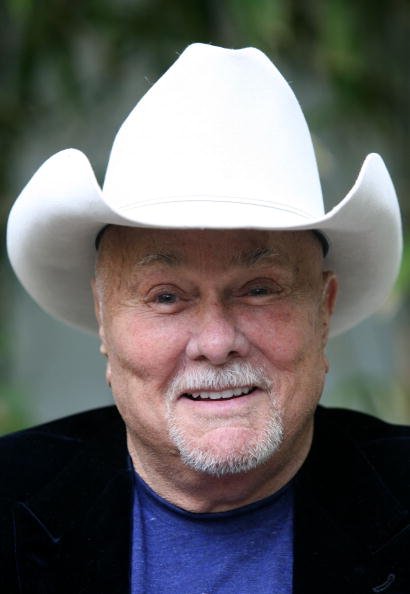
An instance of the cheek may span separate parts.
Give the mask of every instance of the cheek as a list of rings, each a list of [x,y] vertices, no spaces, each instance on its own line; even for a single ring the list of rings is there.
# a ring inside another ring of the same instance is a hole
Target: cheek
[[[111,373],[110,378],[113,396],[123,419],[134,438],[150,444],[168,443],[168,437],[164,393],[178,366],[181,349],[181,345],[167,328],[157,322],[153,324],[147,319],[135,319],[130,315],[117,315],[107,331],[108,356]]]
[[[306,421],[311,417],[323,390],[324,379],[326,371],[326,360],[324,354],[318,314],[313,314],[313,308],[309,309],[300,308],[296,311],[292,308],[265,317],[263,323],[257,325],[259,331],[254,334],[253,339],[268,367],[274,380],[277,401],[280,406],[286,435],[296,434],[304,431]]]
[[[153,320],[147,317],[128,315],[117,315],[106,334],[110,359],[112,374],[128,372],[136,379],[147,381],[154,381],[161,384],[167,379],[168,375],[172,374],[183,349],[184,338],[182,332],[173,331],[160,319]]]
[[[266,311],[257,312],[256,316],[245,318],[245,325],[247,334],[250,340],[267,359],[279,369],[291,370],[311,356],[318,353],[321,342],[318,331],[317,315],[312,315],[305,307],[283,307],[275,309],[266,309]]]

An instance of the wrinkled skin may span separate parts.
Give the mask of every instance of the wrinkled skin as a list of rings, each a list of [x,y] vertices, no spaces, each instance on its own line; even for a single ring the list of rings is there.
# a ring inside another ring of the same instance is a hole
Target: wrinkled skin
[[[321,394],[328,365],[324,350],[327,342],[329,323],[337,291],[337,281],[331,272],[323,270],[323,256],[319,242],[312,232],[276,232],[244,230],[163,230],[108,227],[102,238],[93,286],[102,352],[107,358],[107,379],[127,428],[129,450],[136,470],[158,493],[175,504],[193,511],[220,511],[237,507],[269,495],[285,484],[297,471],[308,453],[313,432],[313,414]],[[261,370],[271,383],[270,390],[265,384],[245,386],[250,394],[227,400],[203,400],[206,389],[197,401],[180,392],[166,398],[171,384],[177,374],[209,368],[216,370],[244,362]],[[272,417],[282,425],[282,442],[248,470],[234,474],[227,471],[223,476],[196,470],[182,459],[179,447],[170,433],[171,418],[188,449],[209,453],[218,461],[246,456],[249,445],[261,445]]]

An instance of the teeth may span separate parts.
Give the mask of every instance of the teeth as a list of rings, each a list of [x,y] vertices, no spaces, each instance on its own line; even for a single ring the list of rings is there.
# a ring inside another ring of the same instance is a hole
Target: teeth
[[[200,392],[186,393],[192,398],[196,400],[213,400],[228,399],[230,398],[248,394],[255,388],[251,387],[241,387],[223,391],[213,392]]]

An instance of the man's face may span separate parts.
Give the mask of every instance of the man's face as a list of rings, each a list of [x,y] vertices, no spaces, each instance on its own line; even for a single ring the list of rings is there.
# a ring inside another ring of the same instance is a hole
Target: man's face
[[[97,268],[95,295],[103,352],[108,356],[107,375],[119,410],[125,421],[134,456],[158,461],[181,460],[192,469],[217,475],[248,471],[269,460],[279,451],[303,446],[311,437],[312,415],[322,391],[327,365],[324,350],[336,289],[334,276],[322,270],[322,251],[317,239],[312,232],[272,232],[245,230],[156,230],[109,227],[103,236]]]

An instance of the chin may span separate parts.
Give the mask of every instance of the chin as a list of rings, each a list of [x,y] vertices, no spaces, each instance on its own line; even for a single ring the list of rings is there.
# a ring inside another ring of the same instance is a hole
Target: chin
[[[219,477],[246,473],[255,469],[270,459],[279,449],[283,440],[283,426],[280,418],[273,418],[260,432],[256,434],[242,428],[232,428],[222,427],[205,435],[201,440],[191,438],[185,435],[175,422],[170,422],[169,431],[170,438],[177,449],[184,464],[197,472]]]

